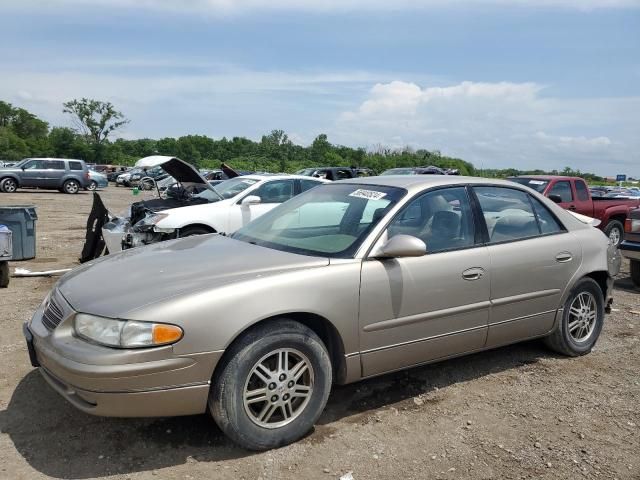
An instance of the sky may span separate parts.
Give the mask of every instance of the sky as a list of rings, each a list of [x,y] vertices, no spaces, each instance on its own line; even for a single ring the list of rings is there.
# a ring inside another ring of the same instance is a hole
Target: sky
[[[566,166],[603,175],[626,174],[640,178],[640,0],[106,0],[0,0],[0,99],[33,112],[53,125],[72,126],[62,109],[63,102],[80,96],[110,101],[132,121],[119,134],[122,138],[160,137],[202,134],[215,138],[241,136],[257,139],[274,129],[284,129],[295,143],[309,145],[319,133],[326,133],[332,143],[356,147],[425,148],[471,161],[477,168],[562,169]]]

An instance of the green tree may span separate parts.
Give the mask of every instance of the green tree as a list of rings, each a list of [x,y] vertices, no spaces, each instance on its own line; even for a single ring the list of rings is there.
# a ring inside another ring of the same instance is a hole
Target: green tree
[[[63,112],[71,115],[73,119],[76,129],[87,141],[93,147],[95,154],[95,160],[100,163],[105,152],[104,146],[110,134],[127,124],[130,121],[110,103],[86,98],[79,99],[81,100],[74,99],[63,104]]]

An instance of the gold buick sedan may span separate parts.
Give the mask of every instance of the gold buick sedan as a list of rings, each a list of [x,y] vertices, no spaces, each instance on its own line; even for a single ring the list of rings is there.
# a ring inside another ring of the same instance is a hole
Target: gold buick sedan
[[[311,429],[325,406],[333,384],[344,384],[398,370],[540,337],[555,351],[570,356],[586,355],[596,343],[612,298],[612,277],[619,267],[619,256],[589,218],[573,215],[527,187],[506,181],[444,176],[387,176],[352,179],[320,185],[282,204],[231,235],[208,234],[159,243],[104,257],[75,269],[60,280],[24,328],[32,362],[56,391],[83,412],[108,416],[174,416],[210,412],[221,429],[240,446],[258,451],[294,442]]]

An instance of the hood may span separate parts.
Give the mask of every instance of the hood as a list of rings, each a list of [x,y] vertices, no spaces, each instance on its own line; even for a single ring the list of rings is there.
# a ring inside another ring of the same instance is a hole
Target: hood
[[[163,156],[156,155],[142,158],[136,162],[135,166],[141,168],[151,168],[159,166],[172,177],[186,187],[197,185],[213,190],[207,181],[202,176],[195,167],[177,157]]]
[[[142,307],[175,297],[205,290],[213,290],[221,286],[275,274],[289,270],[325,266],[329,264],[328,258],[304,256],[261,247],[215,234],[183,238],[132,249],[89,262],[67,274],[58,282],[58,289],[76,311],[114,318],[127,318],[127,314]]]

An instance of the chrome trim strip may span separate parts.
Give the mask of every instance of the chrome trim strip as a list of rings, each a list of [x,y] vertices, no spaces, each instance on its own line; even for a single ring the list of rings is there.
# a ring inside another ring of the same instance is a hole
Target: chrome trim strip
[[[392,348],[399,347],[416,343],[450,336],[462,333],[465,333],[482,329],[487,329],[486,324],[481,326],[473,327],[469,328],[441,334],[429,337],[418,339],[408,341],[396,344],[383,346],[367,350],[362,351],[359,353],[364,354],[371,353]]]
[[[492,306],[500,306],[527,300],[541,298],[554,295],[559,293],[562,291],[559,289],[552,289],[548,290],[545,290],[522,294],[491,300]]]
[[[498,322],[492,323],[489,324],[490,327],[507,323],[521,320],[538,316],[556,312],[559,310],[549,310],[547,311],[541,312],[534,314],[527,315],[510,319],[504,320]]]
[[[409,325],[432,319],[467,313],[484,309],[491,306],[491,301],[483,301],[476,303],[443,309],[430,312],[412,315],[383,321],[367,325],[362,329],[366,332],[371,332],[383,330],[396,327]],[[485,325],[479,328],[485,328]]]

